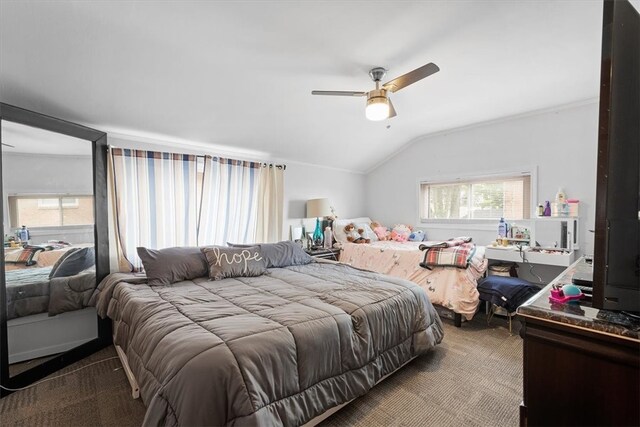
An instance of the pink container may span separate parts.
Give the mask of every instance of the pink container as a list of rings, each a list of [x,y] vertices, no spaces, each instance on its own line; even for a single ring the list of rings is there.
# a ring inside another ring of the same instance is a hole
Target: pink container
[[[565,296],[561,288],[556,290],[552,289],[549,298],[550,302],[562,303],[566,303],[572,301],[577,301],[583,298],[585,294],[581,293],[577,295]]]
[[[574,217],[578,217],[579,215],[579,200],[577,199],[567,199],[566,201],[569,207],[569,216]]]

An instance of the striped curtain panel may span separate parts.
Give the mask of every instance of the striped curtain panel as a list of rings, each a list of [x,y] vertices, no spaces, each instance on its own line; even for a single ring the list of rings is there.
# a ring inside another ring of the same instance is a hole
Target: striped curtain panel
[[[135,248],[141,246],[158,249],[176,246],[197,246],[197,158],[193,155],[166,153],[127,149],[111,148],[113,172],[118,240],[120,244],[120,253],[130,265],[132,271],[139,271],[143,268]]]
[[[208,156],[204,157],[204,173],[202,185],[202,193],[198,227],[198,245],[223,245],[228,242],[233,243],[253,243],[255,239],[256,227],[256,220],[261,163],[235,160]]]
[[[264,165],[260,171],[257,222],[256,236],[255,243],[270,243],[282,240],[283,212],[284,172],[287,166],[281,165]]]

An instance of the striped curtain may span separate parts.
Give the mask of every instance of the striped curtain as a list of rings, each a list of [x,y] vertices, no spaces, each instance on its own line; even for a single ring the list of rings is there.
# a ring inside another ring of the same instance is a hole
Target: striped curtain
[[[203,245],[233,243],[251,243],[255,241],[259,183],[261,168],[262,163],[235,160],[208,156],[204,157],[204,172],[202,186],[202,195],[198,227],[198,244]]]
[[[127,149],[111,148],[113,185],[115,198],[117,240],[120,244],[119,252],[131,266],[131,270],[139,271],[143,268],[135,248],[141,246],[159,249],[174,246],[197,246],[197,213],[198,209],[197,190],[197,158],[193,155],[166,153]]]

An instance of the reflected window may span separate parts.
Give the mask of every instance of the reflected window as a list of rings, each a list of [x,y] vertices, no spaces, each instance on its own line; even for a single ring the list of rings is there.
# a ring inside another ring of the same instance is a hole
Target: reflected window
[[[86,225],[90,225],[94,223],[93,201],[93,196],[85,195],[47,195],[46,197],[29,195],[17,195],[8,197],[10,212],[11,227],[19,227],[24,224],[30,227],[52,227]]]

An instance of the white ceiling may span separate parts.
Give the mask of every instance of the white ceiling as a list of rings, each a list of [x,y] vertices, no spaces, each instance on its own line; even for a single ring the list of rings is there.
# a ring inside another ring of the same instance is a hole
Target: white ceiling
[[[1,124],[2,140],[2,150],[3,154],[33,154],[63,156],[92,156],[92,144],[85,140],[66,135],[3,120]]]
[[[358,171],[369,169],[418,136],[506,116],[598,97],[602,1],[388,1],[312,2],[272,1],[212,2],[196,1],[114,1],[0,2],[0,100],[106,131],[138,135],[153,134],[165,137],[253,150],[263,157],[326,165]],[[366,72],[375,65],[389,68],[388,80],[428,62],[435,62],[442,71],[392,96],[399,117],[383,122],[368,122],[364,116],[364,99],[360,98],[310,96],[310,90],[369,90],[373,86]]]

